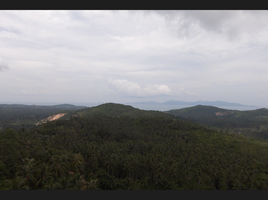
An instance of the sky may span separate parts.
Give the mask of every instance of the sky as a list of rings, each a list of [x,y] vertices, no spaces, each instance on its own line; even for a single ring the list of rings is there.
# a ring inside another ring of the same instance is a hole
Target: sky
[[[0,10],[0,103],[25,103],[29,102],[66,103],[79,103],[114,102],[118,103],[151,101],[162,102],[169,100],[186,101],[225,101],[257,106],[268,107],[268,11],[212,10],[177,10],[159,11],[133,10],[129,11],[89,10],[37,10]]]

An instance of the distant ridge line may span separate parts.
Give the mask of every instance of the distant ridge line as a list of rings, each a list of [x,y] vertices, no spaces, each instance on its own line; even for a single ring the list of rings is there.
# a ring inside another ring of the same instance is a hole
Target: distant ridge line
[[[149,104],[166,105],[188,105],[192,106],[199,105],[216,106],[232,106],[249,107],[258,107],[250,105],[252,106],[237,103],[233,103],[221,101],[199,101],[191,102],[181,101],[169,100],[162,103],[159,103],[154,101],[140,102],[132,102],[127,104]]]

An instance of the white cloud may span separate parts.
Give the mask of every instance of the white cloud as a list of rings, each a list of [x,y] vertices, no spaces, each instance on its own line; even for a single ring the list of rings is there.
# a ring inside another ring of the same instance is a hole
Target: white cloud
[[[228,100],[251,105],[262,103],[267,105],[266,101],[258,95],[252,95],[252,91],[268,96],[268,92],[263,87],[267,85],[268,23],[268,11],[168,11],[0,11],[0,19],[0,72],[13,68],[7,73],[0,73],[1,78],[0,94],[5,94],[6,100],[13,99],[16,94],[26,97],[53,101],[56,95],[58,100],[66,101],[66,94],[69,100],[103,101],[120,100],[121,102],[130,101],[132,97],[145,97],[143,99],[163,101],[171,99],[192,101],[199,100]]]
[[[171,91],[168,86],[164,85],[147,85],[146,87],[142,87],[137,83],[131,82],[127,80],[123,79],[114,80],[110,79],[108,80],[108,84],[112,85],[114,88],[116,90],[126,95],[131,96],[144,97],[153,96],[166,95],[170,95],[171,93]]]

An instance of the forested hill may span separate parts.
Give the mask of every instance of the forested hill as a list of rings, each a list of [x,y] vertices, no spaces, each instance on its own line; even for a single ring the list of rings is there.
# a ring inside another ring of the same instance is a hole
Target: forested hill
[[[125,105],[109,103],[95,107],[72,111],[69,119],[61,118],[57,120],[41,124],[30,129],[21,129],[17,131],[10,129],[0,130],[0,189],[4,190],[17,189],[35,190],[39,189],[54,190],[86,190],[90,189],[119,190],[206,190],[248,190],[252,189],[263,190],[268,190],[268,143],[248,140],[243,137],[225,132],[221,132],[163,112],[139,110]]]
[[[141,110],[137,108],[127,105],[112,103],[107,103],[94,107],[86,108],[82,109],[72,112],[72,115],[83,116],[103,115],[113,117],[129,116],[130,117],[162,117],[172,119],[182,119],[179,117],[177,117],[171,114],[166,113],[159,111],[151,111]]]
[[[64,104],[48,106],[36,105],[11,104],[0,104],[0,130],[3,129],[10,127],[11,128],[18,130],[21,128],[27,128],[34,127],[36,123],[52,115],[64,112],[69,113],[70,111],[84,108],[87,106],[76,106],[68,104]]]
[[[166,112],[174,115],[179,116],[184,119],[187,119],[192,121],[203,125],[221,129],[230,130],[235,132],[241,134],[257,139],[268,139],[268,109],[265,108],[247,111],[228,110],[210,106],[203,106],[199,105],[194,107],[172,110]]]
[[[183,117],[184,118],[188,118],[192,120],[194,119],[197,120],[202,120],[205,116],[205,118],[210,117],[208,118],[213,118],[215,117],[217,112],[222,112],[226,113],[231,114],[232,111],[216,107],[210,106],[198,105],[196,106],[179,109],[174,109],[166,112],[174,115]]]
[[[32,105],[12,104],[0,104],[0,129],[11,128],[18,130],[22,128],[31,128],[37,126],[35,125],[46,121],[46,118],[50,117],[54,115],[64,113],[64,116],[61,117],[61,119],[69,119],[73,116],[83,116],[102,115],[116,117],[124,116],[139,117],[161,117],[179,119],[180,117],[158,111],[148,111],[137,109],[127,105],[111,103],[107,103],[94,107],[89,108],[85,106],[76,106],[68,104],[55,105],[51,106]]]
[[[85,108],[87,106],[76,106],[71,104],[67,104],[51,105],[32,105],[16,104],[0,104],[0,109],[6,110],[8,109],[13,110],[32,109],[47,109],[51,108],[60,109],[66,109],[73,110]]]

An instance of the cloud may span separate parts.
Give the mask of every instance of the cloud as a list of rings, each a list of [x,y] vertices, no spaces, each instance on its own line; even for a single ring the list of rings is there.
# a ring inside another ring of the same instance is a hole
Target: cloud
[[[0,71],[7,70],[9,69],[9,67],[0,57]]]
[[[172,32],[177,32],[178,36],[189,37],[195,36],[204,31],[211,33],[214,33],[227,36],[228,39],[239,39],[245,35],[253,35],[267,30],[268,11],[256,11],[222,10],[221,11],[217,10],[190,10],[186,11],[149,11],[149,13],[157,14],[165,18],[167,22],[168,26]]]
[[[171,91],[168,86],[164,85],[149,85],[146,87],[141,87],[138,83],[134,83],[124,79],[119,79],[115,80],[109,79],[108,82],[114,89],[126,95],[133,96],[144,97],[155,96],[166,95],[170,95],[171,93]]]
[[[131,101],[131,97],[146,98],[150,100],[163,101],[171,99],[192,101],[213,99],[233,101],[246,104],[267,104],[267,100],[260,95],[250,93],[255,92],[268,96],[267,91],[263,90],[263,85],[267,85],[268,23],[268,11],[200,11],[196,10],[178,11],[155,11],[148,11],[6,11],[0,12],[1,23],[0,28],[0,70],[1,80],[5,85],[0,86],[0,92],[6,94],[6,100],[14,99],[15,93],[28,100],[53,101],[57,98],[62,100],[83,101],[79,99],[90,101]],[[6,89],[13,92],[11,97],[5,93]],[[12,73],[3,73],[12,67]]]
[[[186,94],[194,96],[198,96],[196,93],[186,92]]]
[[[268,100],[267,96],[263,94],[255,92],[252,93],[255,94],[256,94],[260,96],[260,97]]]

